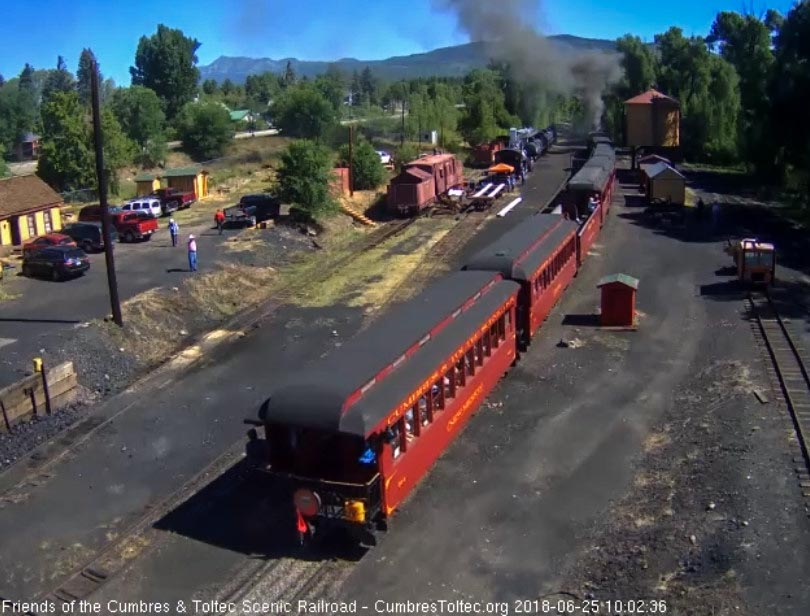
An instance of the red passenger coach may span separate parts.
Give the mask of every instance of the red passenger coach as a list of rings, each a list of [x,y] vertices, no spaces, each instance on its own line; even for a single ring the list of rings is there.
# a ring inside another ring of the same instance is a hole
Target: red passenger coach
[[[492,244],[472,258],[463,268],[469,270],[500,272],[505,278],[518,282],[521,286],[517,309],[518,339],[521,350],[526,350],[532,338],[577,272],[576,254],[577,236],[577,224],[556,215],[537,214],[518,224]]]
[[[447,276],[410,301],[394,308],[391,312],[327,356],[275,388],[259,412],[259,419],[246,422],[264,428],[264,440],[253,430],[249,431],[248,457],[258,469],[290,480],[300,530],[310,533],[322,526],[338,525],[356,532],[363,541],[374,544],[373,529],[381,527],[429,469],[515,359],[515,312],[519,286],[492,272],[459,272]]]
[[[599,151],[583,165],[581,169],[572,177],[567,186],[566,200],[570,208],[582,222],[578,233],[577,258],[578,267],[581,266],[591,246],[595,241],[599,234],[609,210],[615,181],[615,157],[612,150],[606,151]],[[597,198],[600,204],[594,209],[589,208],[589,201],[593,198]]]

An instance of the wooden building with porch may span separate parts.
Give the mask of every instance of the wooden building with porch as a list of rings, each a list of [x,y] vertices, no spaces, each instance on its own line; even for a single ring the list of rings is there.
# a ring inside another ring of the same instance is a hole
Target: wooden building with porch
[[[47,233],[59,231],[62,227],[61,207],[63,206],[63,198],[36,175],[29,175],[0,179],[0,246],[15,246],[20,245],[29,239]]]

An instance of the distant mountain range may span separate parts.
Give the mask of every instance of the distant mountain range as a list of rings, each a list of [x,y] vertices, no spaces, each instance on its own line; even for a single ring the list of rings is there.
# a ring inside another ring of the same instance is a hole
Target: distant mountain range
[[[472,69],[487,66],[491,56],[483,42],[475,42],[434,50],[424,53],[393,57],[382,60],[365,61],[352,58],[344,58],[333,62],[321,61],[304,61],[293,58],[274,59],[221,56],[208,65],[200,66],[201,80],[212,79],[219,82],[229,79],[235,83],[243,83],[248,75],[266,72],[283,73],[289,60],[297,76],[312,77],[324,73],[330,64],[335,64],[344,72],[362,71],[367,65],[377,77],[388,80],[406,79],[428,76],[462,76]],[[564,50],[582,50],[615,51],[615,41],[584,38],[568,35],[555,35],[548,38]]]

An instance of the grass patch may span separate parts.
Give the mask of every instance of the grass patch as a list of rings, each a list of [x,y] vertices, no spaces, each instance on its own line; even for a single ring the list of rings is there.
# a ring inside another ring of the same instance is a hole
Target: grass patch
[[[421,263],[424,257],[434,244],[440,240],[454,226],[455,221],[451,219],[440,220],[432,219],[412,225],[405,232],[373,249],[360,255],[348,265],[335,271],[324,282],[303,290],[294,300],[303,307],[321,307],[337,303],[358,307],[381,305],[386,300],[393,290],[406,281]],[[405,251],[401,254],[392,254],[392,243],[417,243],[416,248]]]
[[[268,297],[276,274],[273,268],[231,264],[221,264],[217,271],[187,278],[183,283],[173,289],[154,288],[125,301],[122,306],[125,327],[121,329],[112,324],[106,324],[104,329],[117,346],[132,354],[142,363],[150,365],[163,361],[171,355],[191,330],[229,317],[246,308],[260,302]]]

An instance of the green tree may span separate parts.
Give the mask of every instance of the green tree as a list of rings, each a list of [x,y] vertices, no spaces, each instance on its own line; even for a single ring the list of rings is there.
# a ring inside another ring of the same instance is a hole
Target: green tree
[[[0,87],[0,158],[10,153],[17,144],[22,134],[34,129],[36,119],[33,104],[26,93],[18,88],[13,80]]]
[[[662,90],[680,100],[682,117],[682,146],[686,155],[691,158],[730,162],[738,155],[737,147],[738,139],[737,124],[740,106],[739,88],[729,86],[735,81],[736,71],[725,59],[711,53],[704,39],[697,37],[685,38],[680,28],[671,28],[665,34],[655,37],[660,53],[659,84]]]
[[[114,194],[120,194],[120,187],[118,171],[122,168],[132,163],[137,150],[135,143],[127,137],[112,110],[106,107],[101,110],[101,122],[103,139],[104,169],[110,192]],[[92,140],[92,129],[89,134]],[[94,148],[91,143],[91,150]]]
[[[184,106],[176,120],[178,135],[182,141],[184,149],[196,160],[208,160],[222,156],[227,146],[231,141],[234,133],[229,114],[226,109],[217,103],[210,102],[206,103],[189,103]]]
[[[519,119],[510,114],[506,108],[504,95],[499,85],[498,76],[494,71],[477,69],[469,73],[465,79],[463,93],[465,108],[465,113],[460,124],[460,128],[465,140],[472,145],[490,140],[506,129],[519,123]]]
[[[337,113],[342,109],[346,86],[344,75],[336,65],[330,64],[326,72],[315,79],[314,84],[318,90],[330,103]]]
[[[285,71],[283,77],[283,83],[284,87],[290,87],[296,83],[296,76],[290,60],[287,60]]]
[[[378,81],[374,76],[369,66],[366,66],[360,76],[360,84],[361,94],[365,103],[372,105],[378,104],[378,95],[379,85]]]
[[[332,156],[328,148],[311,140],[294,141],[281,155],[281,163],[277,172],[278,192],[282,200],[298,208],[311,218],[318,220],[336,211],[337,204],[331,193],[332,171]]]
[[[37,175],[59,192],[86,188],[95,185],[95,164],[87,115],[79,100],[77,92],[64,92],[56,91],[41,105],[42,129]]]
[[[351,106],[358,106],[362,104],[362,82],[359,73],[355,70],[353,73],[349,89],[351,100]]]
[[[58,55],[57,68],[49,73],[43,85],[42,94],[43,99],[48,99],[54,92],[70,92],[76,88],[76,83],[73,75],[68,70],[64,58]]]
[[[353,190],[368,190],[375,189],[383,183],[386,173],[379,156],[372,145],[361,135],[355,142],[353,147],[351,172],[352,176]],[[340,157],[343,163],[348,165],[349,159],[348,143],[340,148]]]
[[[217,82],[212,79],[206,79],[202,84],[202,89],[203,93],[210,96],[216,94],[218,90]],[[250,79],[251,75],[247,78]]]
[[[324,137],[328,130],[336,123],[336,111],[319,90],[309,84],[300,84],[288,88],[276,98],[271,108],[271,112],[275,125],[281,129],[286,135],[311,139],[319,139]]]
[[[810,195],[810,118],[806,109],[810,94],[810,72],[807,67],[810,63],[810,3],[805,0],[796,4],[787,15],[775,40],[775,64],[769,90],[771,95],[774,136],[783,150],[780,156],[788,174],[794,175],[796,180],[804,185],[806,197]]]
[[[220,89],[223,95],[227,96],[233,92],[235,87],[234,83],[227,77],[221,84]]]
[[[196,66],[197,60],[196,52],[201,44],[197,40],[187,37],[178,29],[172,29],[160,23],[156,33],[148,38],[144,36],[140,39],[135,58],[135,66],[130,68],[133,85],[141,85],[154,90],[160,99],[168,119],[173,120],[187,102],[193,100],[198,88],[199,72]]]
[[[624,76],[619,86],[621,96],[629,98],[647,90],[656,83],[658,68],[657,59],[652,48],[643,42],[639,37],[628,34],[617,40],[617,51],[622,54],[621,64],[624,70]]]
[[[165,116],[161,107],[160,101],[154,91],[142,86],[132,86],[128,88],[121,88],[115,91],[111,101],[110,106],[126,136],[138,146],[138,154],[134,157],[139,163],[145,166],[155,166],[164,161],[166,152],[165,141]]]
[[[94,64],[96,60],[94,55],[90,49],[84,48],[80,56],[77,72],[77,89],[80,100],[84,105],[91,105],[91,79]],[[98,79],[100,85],[102,82],[102,76],[98,72]]]
[[[33,105],[35,90],[33,80],[34,69],[30,64],[26,63],[19,76],[18,86],[20,91],[30,96]]]
[[[271,72],[267,72],[257,75],[249,75],[246,80],[245,85],[245,93],[250,107],[256,111],[266,112],[268,105],[275,96],[279,93],[281,89],[278,76]]]
[[[5,160],[1,157],[0,158],[0,178],[6,177],[6,176],[10,175],[10,171],[8,166]]]

